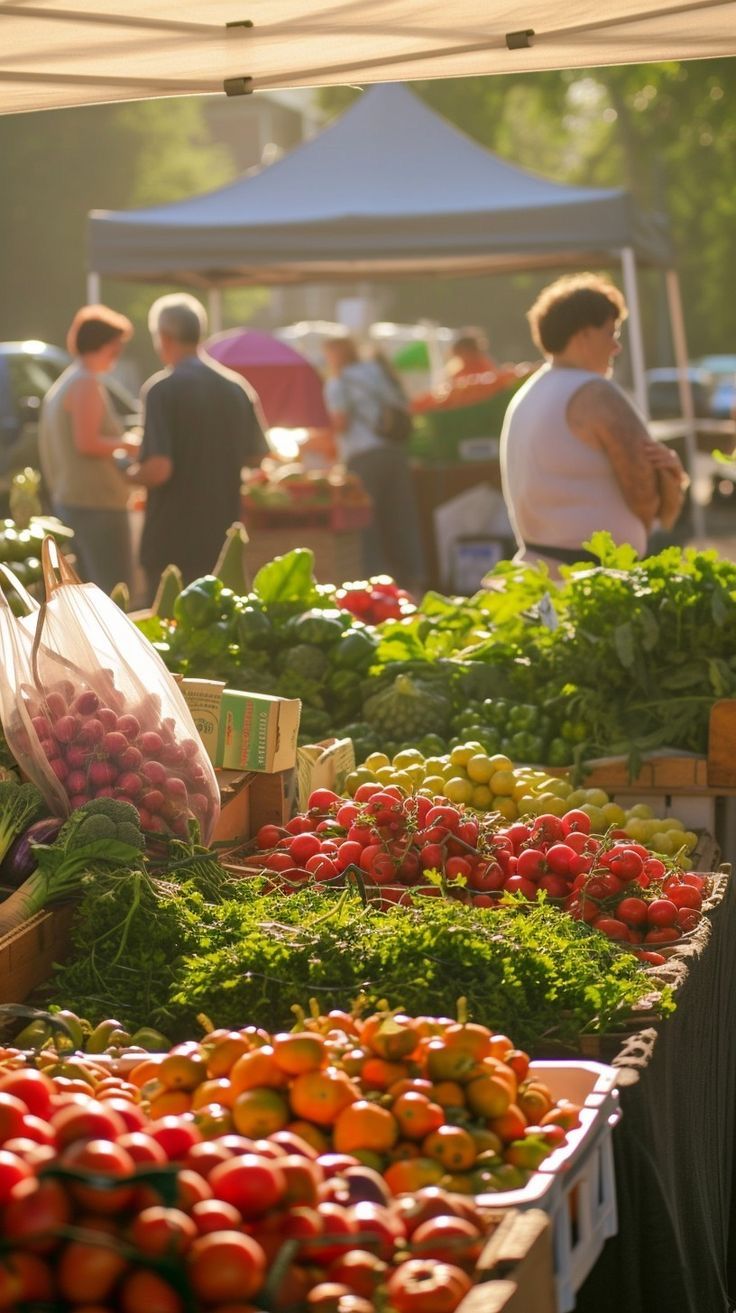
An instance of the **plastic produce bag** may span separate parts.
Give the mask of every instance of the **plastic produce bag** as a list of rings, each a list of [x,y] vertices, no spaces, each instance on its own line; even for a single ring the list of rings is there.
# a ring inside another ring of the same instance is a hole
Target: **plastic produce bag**
[[[211,839],[219,814],[219,790],[216,777],[181,692],[155,650],[116,604],[94,584],[82,584],[51,538],[44,541],[42,553],[46,601],[35,611],[19,620],[12,615],[6,598],[0,593],[0,655],[4,676],[0,693],[0,717],[9,747],[26,774],[39,786],[54,812],[64,815],[94,797],[118,797],[137,806],[145,832],[186,836],[190,820],[197,821],[203,843]]]

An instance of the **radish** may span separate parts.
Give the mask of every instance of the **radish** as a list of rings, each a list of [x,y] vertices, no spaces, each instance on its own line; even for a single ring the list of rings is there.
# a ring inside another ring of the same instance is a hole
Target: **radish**
[[[168,776],[167,771],[158,761],[152,760],[143,764],[141,768],[141,774],[153,785],[159,786],[166,783]]]
[[[49,715],[54,719],[66,715],[68,709],[66,701],[60,693],[50,692],[45,699],[45,704]]]
[[[110,763],[104,761],[96,760],[89,765],[88,776],[90,784],[94,787],[104,787],[115,782],[118,772]]]
[[[130,714],[124,714],[118,718],[116,726],[117,731],[125,736],[131,742],[136,741],[141,732],[141,727],[139,722],[136,717]]]
[[[100,701],[96,693],[91,690],[86,690],[78,695],[72,704],[72,709],[83,716],[92,716],[100,708]]]
[[[67,765],[72,769],[80,769],[85,768],[90,755],[88,749],[77,744],[73,744],[68,746],[65,753]]]
[[[151,757],[160,755],[164,745],[163,740],[159,734],[153,731],[148,731],[141,734],[137,745],[144,754]]]
[[[90,718],[81,727],[78,738],[80,742],[87,744],[95,744],[104,738],[105,732],[102,722],[98,719]]]
[[[164,805],[165,799],[163,793],[157,789],[152,789],[142,795],[141,804],[149,813],[158,813]]]
[[[135,747],[129,746],[121,755],[119,759],[120,767],[124,770],[137,770],[140,766],[143,760],[141,752]]]
[[[141,791],[142,785],[141,776],[133,772],[126,772],[119,777],[117,783],[118,790],[129,797],[136,797]]]
[[[105,752],[111,756],[119,756],[127,750],[129,745],[125,735],[117,731],[111,731],[105,734],[102,744]]]
[[[74,770],[68,773],[66,781],[67,792],[74,794],[81,794],[85,790],[87,783],[87,777],[84,771],[78,770]]]
[[[77,735],[78,729],[78,722],[75,716],[67,715],[62,715],[56,722],[54,726],[54,734],[57,740],[61,743],[71,743]]]
[[[106,732],[116,729],[118,717],[116,713],[109,708],[105,707],[101,707],[98,712],[98,718],[103,725]]]

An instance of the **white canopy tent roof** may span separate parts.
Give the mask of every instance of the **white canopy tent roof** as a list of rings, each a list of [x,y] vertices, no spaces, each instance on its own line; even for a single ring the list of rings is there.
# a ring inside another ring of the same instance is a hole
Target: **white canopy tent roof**
[[[204,0],[4,0],[0,0],[0,112],[10,113],[79,104],[227,91],[231,94],[288,87],[471,76],[670,59],[709,58],[736,54],[736,0],[605,0],[568,0],[564,7],[545,0],[451,0]]]

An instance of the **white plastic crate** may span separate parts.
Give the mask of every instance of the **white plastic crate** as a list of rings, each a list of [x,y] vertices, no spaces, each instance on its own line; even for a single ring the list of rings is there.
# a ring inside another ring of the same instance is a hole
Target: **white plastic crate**
[[[490,1208],[542,1209],[549,1215],[552,1225],[558,1313],[567,1313],[575,1307],[575,1296],[597,1260],[607,1239],[616,1234],[618,1226],[612,1144],[612,1132],[620,1117],[615,1069],[597,1062],[533,1062],[530,1069],[538,1079],[547,1085],[554,1099],[565,1098],[581,1106],[581,1126],[568,1134],[567,1143],[548,1158],[523,1189],[481,1196],[479,1203]]]

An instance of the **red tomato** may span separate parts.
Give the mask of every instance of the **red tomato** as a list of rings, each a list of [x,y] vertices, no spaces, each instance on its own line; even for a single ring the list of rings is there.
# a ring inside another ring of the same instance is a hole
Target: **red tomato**
[[[327,1201],[319,1204],[317,1211],[322,1221],[322,1234],[326,1239],[319,1238],[316,1242],[309,1245],[309,1253],[310,1261],[322,1265],[328,1264],[356,1247],[357,1224],[349,1210],[336,1203]]]
[[[549,869],[554,875],[565,876],[569,875],[578,855],[570,846],[564,843],[558,843],[552,845],[548,850],[546,856],[546,862]]]
[[[331,1264],[328,1275],[330,1281],[345,1285],[356,1294],[371,1300],[377,1287],[385,1281],[388,1269],[386,1264],[375,1254],[366,1250],[356,1249],[342,1255]]]
[[[29,1175],[28,1179],[14,1189],[12,1199],[4,1205],[2,1226],[3,1238],[17,1247],[47,1253],[56,1247],[57,1241],[54,1232],[71,1221],[72,1205],[67,1192],[59,1182],[53,1179],[41,1180]]]
[[[627,897],[620,902],[616,909],[616,915],[623,921],[632,926],[644,925],[648,918],[648,906],[643,899],[635,897]]]
[[[117,1249],[107,1245],[73,1241],[66,1244],[60,1258],[55,1265],[59,1293],[73,1304],[102,1303],[106,1301],[127,1265],[126,1260]]]
[[[54,1087],[50,1079],[43,1073],[32,1068],[23,1068],[18,1070],[7,1072],[0,1079],[0,1093],[11,1094],[20,1099],[26,1106],[29,1112],[37,1116],[44,1117],[49,1113]]]
[[[603,856],[601,861],[617,878],[626,883],[637,879],[642,872],[643,864],[641,857],[631,849],[616,846]]]
[[[694,929],[701,921],[701,913],[694,908],[688,907],[683,907],[678,911],[677,924],[683,932],[688,932]]]
[[[480,1254],[482,1243],[481,1234],[477,1227],[464,1218],[455,1216],[441,1216],[424,1221],[412,1234],[412,1253],[418,1258],[431,1259],[439,1262],[450,1263],[475,1264]]]
[[[30,1110],[23,1100],[11,1092],[2,1092],[0,1096],[0,1145],[11,1138],[23,1135],[24,1120]]]
[[[185,1213],[178,1209],[155,1206],[143,1210],[135,1217],[130,1230],[131,1241],[142,1254],[154,1257],[173,1256],[184,1252],[197,1237],[198,1231],[195,1221]]]
[[[25,1163],[23,1159],[10,1152],[0,1150],[0,1205],[4,1205],[11,1197],[16,1186],[21,1182],[31,1178],[31,1168]]]
[[[383,1205],[365,1201],[361,1201],[348,1210],[356,1226],[356,1238],[354,1244],[377,1253],[385,1262],[393,1258],[395,1246],[406,1237],[406,1229],[400,1218]]]
[[[468,881],[470,887],[475,890],[482,891],[497,891],[503,888],[506,877],[500,865],[493,861],[477,863],[471,872]]]
[[[135,1163],[126,1150],[115,1142],[101,1140],[77,1141],[68,1148],[62,1156],[62,1165],[84,1172],[90,1172],[110,1180],[118,1178],[130,1178],[135,1173]],[[90,1185],[75,1181],[69,1183],[69,1192],[75,1200],[91,1212],[105,1214],[116,1214],[127,1206],[134,1194],[134,1185],[106,1186]]]
[[[672,943],[677,941],[680,937],[680,930],[671,926],[649,930],[645,936],[645,943]]]
[[[58,1143],[61,1148],[78,1140],[115,1140],[127,1132],[127,1127],[118,1114],[90,1097],[79,1103],[67,1104],[51,1115],[51,1124],[56,1132]]]
[[[551,814],[543,814],[535,818],[531,828],[531,840],[551,845],[564,840],[566,832],[562,819]]]
[[[168,1160],[164,1151],[160,1144],[147,1133],[135,1131],[121,1136],[118,1141],[119,1146],[126,1150],[135,1163],[146,1164],[165,1165]]]
[[[658,858],[650,857],[644,861],[643,868],[643,872],[648,876],[651,881],[657,881],[662,879],[666,873],[666,868],[663,862]]]
[[[246,1219],[260,1216],[282,1200],[286,1192],[286,1180],[276,1161],[267,1159],[259,1155],[246,1153],[216,1167],[210,1175],[209,1182],[214,1196],[234,1205]]]
[[[539,882],[539,889],[545,891],[550,898],[559,899],[565,899],[569,893],[569,886],[567,881],[560,875],[545,875]]]
[[[516,865],[516,874],[526,880],[531,881],[539,880],[546,873],[545,854],[541,849],[535,847],[525,849],[519,853]]]
[[[529,826],[521,822],[517,822],[505,829],[504,834],[510,841],[513,847],[514,852],[518,855],[523,844],[529,841],[531,834],[531,830]]]
[[[451,831],[456,832],[461,819],[459,812],[455,808],[448,804],[441,804],[432,807],[428,812],[426,818],[426,822],[427,826],[431,826],[440,825]]]
[[[360,864],[364,844],[356,841],[345,840],[339,847],[335,863],[338,871],[342,872],[346,870],[348,866]]]
[[[630,933],[628,928],[623,922],[611,917],[599,917],[597,921],[594,923],[595,929],[604,934],[612,940],[626,942],[630,942]]]
[[[641,961],[651,965],[661,965],[665,963],[667,959],[663,955],[653,951],[641,950],[635,950],[635,956]]]
[[[574,832],[589,835],[591,827],[591,820],[587,813],[577,809],[574,809],[564,814],[562,821],[563,831],[566,836]]]
[[[445,865],[445,873],[448,879],[454,879],[461,876],[467,880],[471,873],[471,864],[466,858],[458,856],[454,856],[449,858]]]
[[[538,890],[537,885],[532,881],[523,877],[519,874],[513,874],[506,879],[504,887],[507,892],[512,893],[521,893],[528,901],[533,901],[537,898]]]
[[[163,1149],[169,1161],[180,1162],[186,1157],[193,1145],[203,1139],[200,1131],[188,1113],[180,1116],[170,1115],[160,1118],[152,1124],[148,1133]]]
[[[648,907],[648,923],[652,926],[658,928],[665,928],[674,926],[676,922],[678,909],[675,903],[669,899],[660,898],[653,901]]]
[[[471,1288],[471,1279],[457,1266],[432,1260],[410,1259],[395,1269],[386,1285],[391,1305],[400,1313],[454,1313],[461,1301]]]
[[[289,854],[296,865],[305,865],[310,858],[320,853],[322,846],[320,839],[313,833],[304,833],[294,837],[289,845]]]
[[[667,888],[667,898],[679,908],[686,908],[700,911],[702,904],[702,897],[700,892],[690,884],[684,884],[679,886],[671,887]]]
[[[219,1199],[209,1199],[194,1204],[191,1210],[191,1218],[195,1223],[199,1234],[203,1235],[225,1230],[235,1230],[241,1227],[242,1221],[241,1215],[235,1207]]]

